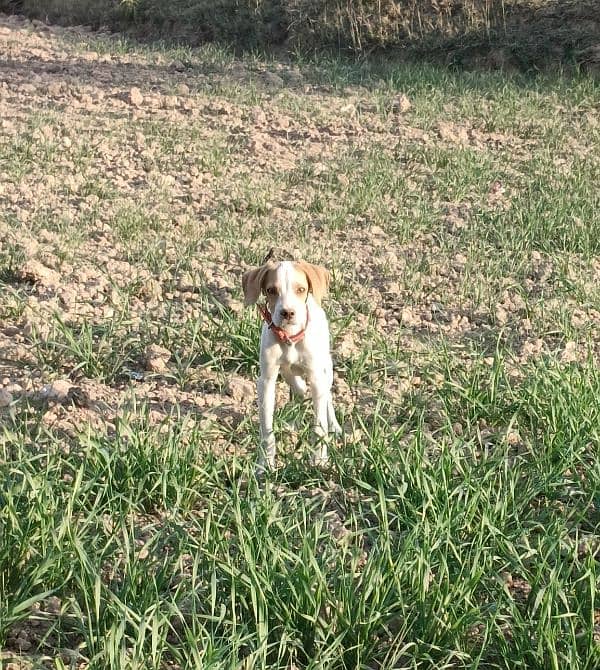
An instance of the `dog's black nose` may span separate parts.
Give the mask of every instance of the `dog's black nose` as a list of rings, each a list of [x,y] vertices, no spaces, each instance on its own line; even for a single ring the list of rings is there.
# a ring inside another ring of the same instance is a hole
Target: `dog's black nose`
[[[290,320],[294,318],[295,316],[295,312],[294,310],[282,309],[280,313],[283,319]]]

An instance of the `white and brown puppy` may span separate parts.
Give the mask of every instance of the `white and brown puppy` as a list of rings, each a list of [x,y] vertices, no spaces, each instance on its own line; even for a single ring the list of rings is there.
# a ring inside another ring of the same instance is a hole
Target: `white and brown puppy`
[[[258,459],[258,472],[274,467],[276,450],[273,429],[276,382],[279,372],[297,395],[304,396],[309,381],[315,415],[315,428],[319,441],[313,456],[313,464],[324,464],[328,458],[326,437],[329,432],[338,434],[342,431],[335,417],[331,394],[333,375],[328,322],[320,303],[329,286],[329,273],[325,268],[302,261],[268,262],[260,267],[247,271],[242,278],[245,306],[258,303],[262,293],[266,296],[266,305],[259,307],[264,321],[262,331],[260,349],[260,376],[257,383],[261,446]]]

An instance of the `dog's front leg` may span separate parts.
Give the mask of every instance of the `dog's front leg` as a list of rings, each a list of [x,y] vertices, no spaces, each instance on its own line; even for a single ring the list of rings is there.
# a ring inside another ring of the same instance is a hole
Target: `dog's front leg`
[[[265,470],[274,468],[275,464],[276,443],[273,428],[273,421],[275,405],[276,383],[279,368],[274,366],[269,366],[269,368],[261,371],[261,375],[257,382],[257,390],[259,409],[260,433],[260,445],[257,463],[257,474],[262,474]]]

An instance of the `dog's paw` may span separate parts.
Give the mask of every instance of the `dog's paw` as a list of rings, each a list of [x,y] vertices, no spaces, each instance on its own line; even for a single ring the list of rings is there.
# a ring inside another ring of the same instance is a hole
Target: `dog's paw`
[[[311,456],[310,461],[311,466],[316,467],[322,467],[326,466],[329,460],[327,448],[326,446],[319,446],[313,453]]]
[[[266,437],[262,439],[257,454],[256,472],[257,476],[263,476],[268,471],[275,469],[275,465],[276,445],[273,433],[269,433]]]
[[[343,432],[343,430],[341,426],[336,422],[338,421],[334,421],[329,427],[329,432],[337,437],[341,436]]]
[[[269,473],[275,470],[275,460],[273,459],[265,460],[267,459],[260,459],[257,463],[255,469],[255,474],[258,479],[263,478]]]

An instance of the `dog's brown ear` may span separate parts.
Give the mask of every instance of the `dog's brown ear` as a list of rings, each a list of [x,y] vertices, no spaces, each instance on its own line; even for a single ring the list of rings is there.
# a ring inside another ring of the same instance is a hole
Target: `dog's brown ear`
[[[320,305],[323,297],[327,292],[330,282],[330,274],[328,270],[321,266],[314,265],[301,260],[295,263],[298,269],[304,272],[307,277],[311,291],[317,303]]]
[[[262,265],[261,267],[255,268],[244,273],[242,277],[242,285],[244,296],[244,305],[247,306],[254,304],[258,301],[261,293],[264,279],[269,268],[269,265]]]

